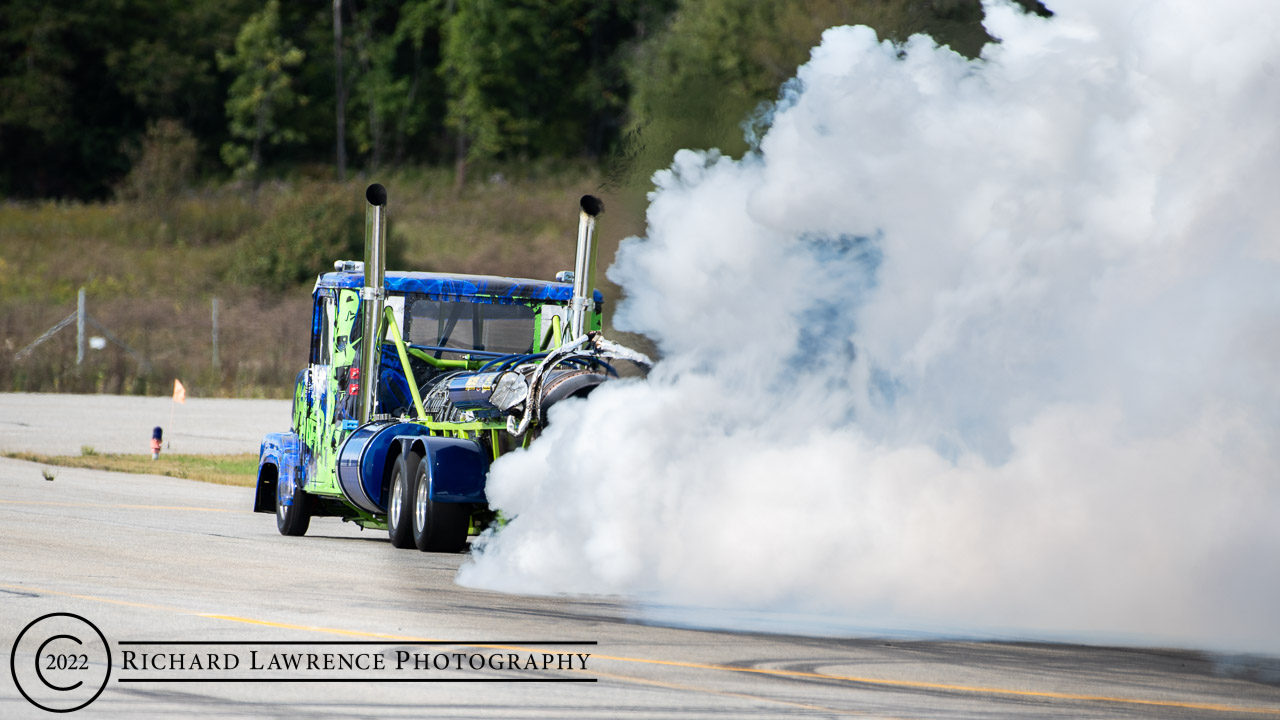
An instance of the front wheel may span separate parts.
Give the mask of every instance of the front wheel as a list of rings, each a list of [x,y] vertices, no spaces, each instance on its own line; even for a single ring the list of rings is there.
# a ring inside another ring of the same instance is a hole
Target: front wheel
[[[417,472],[422,457],[413,451],[400,455],[393,469],[387,512],[388,533],[392,545],[397,548],[407,548],[414,547],[415,541],[411,523],[411,509],[415,492]]]
[[[308,498],[295,478],[277,482],[276,514],[278,531],[284,536],[301,536],[305,534],[309,526],[310,514],[307,503]]]
[[[421,551],[455,553],[466,547],[469,526],[470,506],[465,504],[437,502],[430,498],[431,483],[427,465],[424,461],[417,467],[413,507],[413,538],[415,546]]]

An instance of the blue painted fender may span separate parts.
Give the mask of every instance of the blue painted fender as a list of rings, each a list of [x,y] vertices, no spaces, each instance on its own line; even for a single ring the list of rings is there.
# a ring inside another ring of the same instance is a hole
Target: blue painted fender
[[[430,484],[430,497],[432,501],[452,503],[486,503],[485,484],[489,463],[488,457],[480,444],[472,440],[443,437],[425,437],[413,442],[411,447],[421,453],[426,467],[426,478]]]
[[[264,438],[261,446],[255,493],[254,512],[275,513],[277,497],[287,498],[281,502],[291,502],[294,485],[305,481],[301,463],[301,443],[299,437],[293,432],[267,434]]]

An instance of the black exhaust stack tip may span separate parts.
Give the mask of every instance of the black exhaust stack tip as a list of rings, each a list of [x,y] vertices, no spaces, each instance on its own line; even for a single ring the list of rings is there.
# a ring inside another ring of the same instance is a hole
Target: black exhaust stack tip
[[[592,217],[599,216],[604,210],[604,202],[595,196],[587,195],[583,195],[580,201],[580,205],[583,212]]]
[[[382,184],[374,183],[367,188],[366,193],[366,198],[369,204],[376,206],[386,206],[388,197],[386,188]]]

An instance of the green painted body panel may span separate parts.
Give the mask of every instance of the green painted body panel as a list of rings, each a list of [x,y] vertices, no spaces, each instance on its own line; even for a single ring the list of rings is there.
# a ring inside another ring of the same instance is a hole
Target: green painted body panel
[[[304,447],[309,449],[304,491],[318,496],[342,499],[337,470],[338,451],[353,429],[351,421],[344,424],[341,418],[351,413],[342,411],[353,407],[354,399],[347,387],[348,374],[353,365],[358,367],[362,333],[360,292],[357,288],[317,288],[316,298],[324,315],[320,329],[324,337],[312,339],[312,344],[318,351],[295,390],[292,424]],[[484,440],[496,460],[504,451],[500,438],[506,431],[505,420],[477,420],[466,422],[443,422],[419,415],[421,400],[416,398],[413,421],[428,428],[431,435]],[[403,358],[410,355],[442,371],[478,369],[490,360],[463,355],[441,359],[406,345],[391,309],[387,308],[382,337]],[[544,352],[560,344],[550,333],[563,327],[560,322],[544,323],[542,312],[535,312],[533,346],[536,352]],[[343,516],[368,528],[385,528],[385,517],[370,514],[343,501],[349,511]],[[589,328],[600,331],[603,319],[598,309],[590,313]],[[554,302],[542,303],[529,301],[522,303],[536,310],[544,305],[565,306]],[[526,435],[514,446],[526,448],[531,436]],[[306,382],[313,383],[309,403]]]
[[[323,321],[327,326],[329,342],[324,356],[330,361],[312,366],[313,380],[320,385],[318,396],[319,412],[312,411],[305,444],[312,449],[313,473],[308,473],[307,491],[315,494],[341,497],[337,475],[337,453],[350,430],[344,429],[338,411],[349,400],[343,380],[358,358],[360,323],[360,299],[358,290],[340,289],[332,295],[326,295],[332,304]]]

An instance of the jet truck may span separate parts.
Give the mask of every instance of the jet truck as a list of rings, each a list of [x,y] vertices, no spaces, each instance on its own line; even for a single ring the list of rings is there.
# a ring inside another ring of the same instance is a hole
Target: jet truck
[[[619,362],[647,370],[649,358],[602,337],[602,294],[592,286],[595,258],[594,228],[604,204],[592,195],[581,197],[575,270],[558,273],[554,281],[490,276],[385,270],[388,192],[377,183],[367,189],[364,261],[340,260],[314,284],[308,364],[297,376],[290,430],[266,435],[261,446],[253,511],[274,514],[281,535],[304,536],[313,517],[331,516],[387,532],[393,547],[455,553],[467,547],[468,537],[498,519],[487,503],[485,487],[490,465],[503,454],[528,445],[546,424],[548,408],[568,398],[582,397],[617,376]]]

